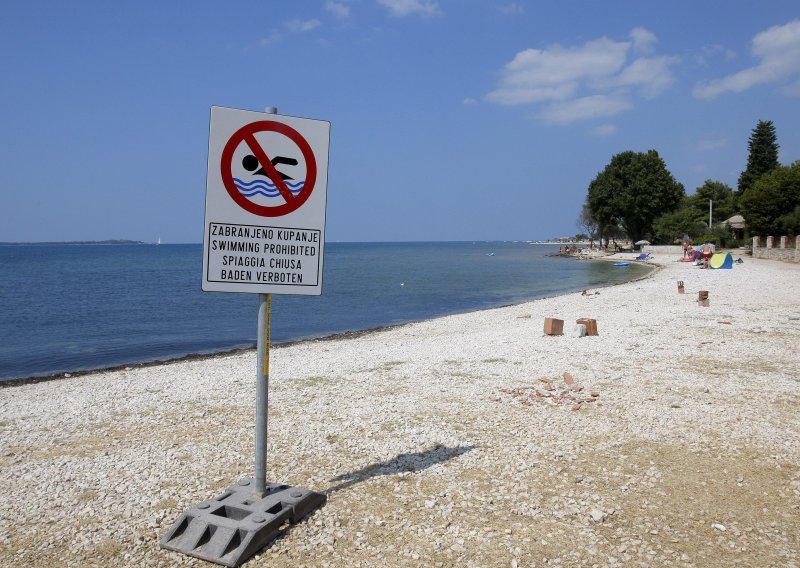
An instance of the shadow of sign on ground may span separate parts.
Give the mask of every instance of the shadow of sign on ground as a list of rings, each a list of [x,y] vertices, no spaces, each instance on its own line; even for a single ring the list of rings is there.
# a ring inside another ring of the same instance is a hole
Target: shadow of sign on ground
[[[475,446],[463,446],[451,447],[439,445],[430,449],[418,452],[402,454],[388,460],[369,465],[363,468],[334,477],[330,482],[342,482],[324,491],[326,495],[348,488],[358,483],[374,477],[397,474],[403,472],[419,472],[464,454],[472,450]]]

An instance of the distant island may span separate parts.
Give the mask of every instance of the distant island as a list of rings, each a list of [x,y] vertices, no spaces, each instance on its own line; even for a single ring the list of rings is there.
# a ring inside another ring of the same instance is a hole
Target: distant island
[[[111,239],[113,240],[91,241],[61,241],[39,242],[0,242],[0,246],[25,246],[48,245],[118,245],[141,244],[147,244],[142,241],[127,240],[121,239]]]

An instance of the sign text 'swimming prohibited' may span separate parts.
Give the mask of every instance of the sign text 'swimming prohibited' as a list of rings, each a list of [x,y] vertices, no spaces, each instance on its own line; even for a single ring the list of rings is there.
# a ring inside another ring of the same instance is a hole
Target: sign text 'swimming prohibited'
[[[317,295],[321,294],[323,261],[329,134],[329,122],[216,107],[212,107],[205,211],[202,290],[214,291]]]

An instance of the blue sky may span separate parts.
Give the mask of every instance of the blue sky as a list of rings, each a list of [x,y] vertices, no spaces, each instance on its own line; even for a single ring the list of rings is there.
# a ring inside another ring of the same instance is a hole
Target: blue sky
[[[479,240],[541,239],[572,233],[589,184],[617,152],[657,150],[676,179],[691,193],[708,178],[734,186],[746,163],[748,137],[759,119],[775,122],[782,164],[800,159],[800,6],[794,1],[718,1],[512,2],[501,0],[314,0],[291,2],[13,2],[5,3],[0,28],[2,127],[0,131],[0,241],[86,240],[116,238],[171,242],[201,242],[210,108],[214,105],[260,111],[273,104],[282,114],[327,120],[332,123],[328,194],[327,241]]]

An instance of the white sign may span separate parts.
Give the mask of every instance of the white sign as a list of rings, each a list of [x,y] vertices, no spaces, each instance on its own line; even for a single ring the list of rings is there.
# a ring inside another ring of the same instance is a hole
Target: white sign
[[[212,107],[211,112],[204,231],[202,290],[209,291],[321,295],[322,283],[330,122],[217,107]]]

